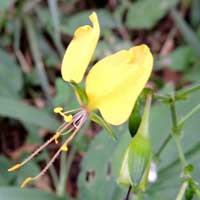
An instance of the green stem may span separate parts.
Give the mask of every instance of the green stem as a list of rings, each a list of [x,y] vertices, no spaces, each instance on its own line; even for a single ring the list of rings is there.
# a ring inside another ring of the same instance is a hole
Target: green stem
[[[61,157],[60,175],[60,179],[57,187],[56,190],[57,195],[61,197],[64,197],[65,193],[66,183],[67,178],[69,174],[70,167],[72,163],[74,157],[76,153],[76,148],[72,146],[72,147],[67,159],[66,158],[66,153],[64,152],[62,152]]]
[[[50,175],[51,175],[54,186],[55,188],[57,186],[58,182],[58,178],[55,167],[52,165],[51,165],[49,169]],[[46,150],[45,151],[45,159],[47,164],[50,160],[49,154],[48,154]]]
[[[188,95],[199,90],[200,90],[200,84],[196,84],[196,85],[188,87],[177,92],[175,96],[173,101],[178,100],[184,98]],[[176,126],[172,128],[179,129],[180,129],[179,132],[180,132],[182,127],[185,123],[188,120],[196,113],[200,110],[200,104],[198,104],[195,108],[191,109],[193,110],[191,111],[183,117],[183,119],[178,122],[178,126],[176,123]],[[170,140],[171,140],[171,136],[173,135],[169,134],[162,145],[161,145],[156,154],[156,157],[160,158],[159,157],[160,155],[167,145]],[[170,97],[158,94],[154,94],[154,98],[160,100],[167,102],[171,104],[171,101]],[[174,106],[171,106],[171,111],[173,114],[173,121],[177,123],[177,117],[175,113],[176,113]]]
[[[188,183],[186,182],[184,182],[181,187],[179,192],[176,198],[176,200],[182,200],[184,196],[186,190],[188,186]]]
[[[173,124],[172,130],[172,134],[175,140],[177,149],[179,156],[179,157],[181,161],[183,169],[187,164],[184,153],[183,154],[183,150],[181,144],[181,136],[180,138],[181,133],[181,129],[182,128],[178,127],[178,118],[175,105],[175,101],[173,97],[172,97],[170,106],[172,121],[172,126]]]
[[[181,119],[178,125],[180,127],[182,127],[189,118],[191,117],[200,110],[200,104],[197,105],[197,106],[192,109],[189,113],[184,116],[182,120]]]
[[[42,89],[45,95],[48,102],[49,106],[53,107],[53,105],[49,89],[49,85],[47,77],[45,72],[44,67],[41,56],[40,51],[38,45],[38,43],[35,30],[34,29],[34,25],[31,19],[27,16],[24,18],[25,26],[27,31],[29,43],[30,43],[31,52],[33,56],[34,63],[35,63],[38,74],[41,84]]]
[[[179,134],[178,125],[178,118],[175,105],[175,101],[172,97],[172,100],[170,106],[172,120],[172,124],[173,126],[172,130],[173,134]]]
[[[195,92],[199,90],[200,90],[200,83],[199,83],[195,85],[193,85],[191,86],[178,91],[175,96],[175,98],[176,100],[184,98],[190,94]]]
[[[184,154],[183,151],[181,144],[180,135],[174,135],[174,137],[176,145],[180,160],[181,160],[183,170],[187,165],[187,162]]]

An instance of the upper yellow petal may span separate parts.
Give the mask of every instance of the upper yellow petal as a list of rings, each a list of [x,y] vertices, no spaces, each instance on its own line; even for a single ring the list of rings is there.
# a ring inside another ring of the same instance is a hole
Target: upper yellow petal
[[[90,61],[98,41],[100,34],[100,29],[99,25],[98,18],[95,12],[93,12],[89,17],[93,25],[93,27],[92,27],[88,25],[82,26],[77,29],[74,34],[74,36],[68,47],[66,51],[62,62],[61,71],[62,76],[65,81],[73,81],[77,83],[79,83],[82,79],[84,75],[86,69]]]
[[[139,95],[143,89],[150,76],[152,70],[153,64],[153,58],[151,53],[149,49],[146,45],[141,45],[132,48],[128,50],[123,50],[109,56],[96,63],[89,73],[86,80],[86,92],[88,96],[88,109],[91,110],[95,109],[99,109],[104,119],[109,123],[115,125],[119,125],[127,120]]]

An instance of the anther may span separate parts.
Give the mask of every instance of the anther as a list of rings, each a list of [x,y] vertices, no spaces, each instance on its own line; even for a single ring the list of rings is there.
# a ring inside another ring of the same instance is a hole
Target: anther
[[[69,123],[70,122],[73,120],[73,116],[71,115],[68,115],[64,116],[64,121]]]
[[[56,107],[55,109],[54,107],[54,112],[57,113],[61,113],[63,110],[63,108],[61,107]]]
[[[64,144],[61,148],[61,150],[66,152],[67,150],[68,152],[68,148],[66,144]]]
[[[22,188],[24,188],[27,184],[33,180],[33,178],[31,177],[29,177],[25,179],[20,186]]]
[[[11,172],[16,170],[20,168],[21,166],[21,164],[17,164],[8,169],[8,172]]]

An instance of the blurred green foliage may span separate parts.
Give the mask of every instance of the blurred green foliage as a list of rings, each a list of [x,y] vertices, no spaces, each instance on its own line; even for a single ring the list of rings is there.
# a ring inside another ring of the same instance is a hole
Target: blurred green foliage
[[[43,199],[54,200],[58,199],[103,200],[120,200],[125,197],[127,189],[117,184],[121,162],[125,150],[130,141],[127,124],[113,128],[118,140],[113,140],[102,130],[93,140],[82,132],[73,143],[75,153],[79,154],[84,151],[84,154],[78,174],[77,183],[79,190],[76,199],[68,194],[58,195],[33,189],[22,190],[17,187],[24,177],[37,174],[40,169],[39,161],[49,160],[45,153],[39,156],[38,160],[32,162],[16,174],[6,173],[12,162],[9,153],[13,151],[12,144],[12,138],[6,140],[8,152],[3,149],[3,138],[9,133],[5,127],[11,127],[15,124],[19,127],[23,126],[26,131],[26,137],[23,143],[41,144],[43,139],[39,134],[41,127],[53,133],[59,125],[59,121],[52,115],[52,107],[62,106],[68,109],[76,108],[78,104],[72,89],[60,78],[60,65],[64,51],[72,37],[75,29],[81,25],[89,23],[88,15],[95,10],[99,18],[101,26],[101,38],[92,61],[96,61],[109,54],[139,43],[147,43],[151,48],[154,54],[155,60],[154,72],[151,78],[152,85],[162,94],[170,94],[174,92],[174,88],[182,88],[189,83],[199,82],[200,68],[200,0],[154,0],[98,1],[36,0],[32,1],[24,0],[0,0],[0,124],[1,128],[0,135],[1,144],[0,169],[0,199],[8,200],[15,199]],[[174,141],[170,141],[160,155],[159,159],[155,159],[158,169],[158,181],[150,184],[146,192],[135,198],[139,200],[148,200],[157,199],[168,200],[175,199],[181,185],[180,172],[180,163]],[[161,103],[157,103],[152,107],[150,125],[150,133],[153,151],[155,155],[170,133],[171,127],[169,105]],[[199,171],[199,147],[200,141],[198,131],[200,127],[199,120],[200,116],[198,112],[184,125],[182,143],[186,157],[194,167],[192,174],[196,180],[200,182]],[[177,102],[178,115],[182,117],[199,103],[200,95],[197,91],[186,100]],[[168,87],[165,81],[170,79],[173,87]],[[164,76],[169,72],[176,77],[174,78]],[[92,127],[87,124],[83,132]],[[21,139],[20,127],[17,136]],[[20,159],[27,153],[21,152]],[[49,186],[53,185],[55,176]],[[166,49],[168,43],[173,44]],[[57,190],[55,182],[53,189]],[[68,167],[72,166],[72,159]],[[66,176],[70,178],[70,172]]]

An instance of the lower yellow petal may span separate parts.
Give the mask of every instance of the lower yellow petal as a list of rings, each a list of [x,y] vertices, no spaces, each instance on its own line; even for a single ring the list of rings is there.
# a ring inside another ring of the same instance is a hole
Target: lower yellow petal
[[[139,95],[143,89],[150,76],[152,70],[153,64],[153,58],[151,53],[149,49],[146,45],[141,45],[132,48],[128,50],[123,50],[107,57],[95,64],[89,73],[86,82],[86,92],[88,96],[88,102],[89,102],[87,106],[89,110],[99,109],[104,119],[109,123],[115,125],[121,124],[127,120]]]
[[[67,49],[64,56],[62,63],[61,70],[62,76],[65,81],[73,81],[77,83],[79,83],[82,79],[84,75],[86,69],[90,61],[96,47],[99,38],[100,32],[99,24],[98,19],[96,13],[93,12],[89,17],[93,25],[93,27],[92,27],[88,25],[82,26],[77,29],[74,34],[74,36]]]

